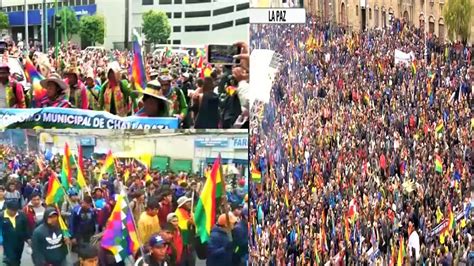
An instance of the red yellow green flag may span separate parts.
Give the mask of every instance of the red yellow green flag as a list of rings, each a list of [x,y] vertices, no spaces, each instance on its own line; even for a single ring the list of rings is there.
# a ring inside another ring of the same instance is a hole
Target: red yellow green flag
[[[57,178],[56,174],[53,172],[50,177],[48,182],[48,186],[46,194],[45,203],[48,205],[59,203],[63,198],[64,196],[64,190],[61,186],[61,184]]]
[[[443,172],[443,167],[441,159],[439,155],[436,155],[435,158],[435,171],[441,173]]]
[[[405,253],[404,242],[403,237],[400,237],[400,242],[398,256],[397,262],[397,266],[402,266],[403,264],[403,258],[405,257]]]
[[[74,159],[71,154],[68,144],[66,143],[65,145],[63,158],[62,163],[62,168],[60,176],[61,178],[61,183],[63,187],[68,188],[71,186],[72,182],[72,175],[71,162],[74,162]]]
[[[210,232],[215,223],[216,213],[216,199],[218,196],[218,192],[217,183],[219,179],[221,185],[223,184],[222,180],[220,162],[220,155],[214,162],[213,166],[211,171],[206,173],[206,181],[202,190],[200,197],[196,206],[195,216],[196,231],[202,243],[208,242],[210,236]],[[225,190],[220,190],[223,188],[219,188],[221,194],[225,192]]]
[[[115,171],[115,163],[114,158],[111,151],[110,149],[106,156],[100,175],[99,180],[102,179],[103,174],[107,173],[110,175],[114,175]]]

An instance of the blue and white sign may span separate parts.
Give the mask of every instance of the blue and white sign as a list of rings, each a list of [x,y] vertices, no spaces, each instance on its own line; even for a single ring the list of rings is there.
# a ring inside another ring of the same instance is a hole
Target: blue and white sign
[[[87,138],[81,138],[80,141],[80,145],[83,146],[95,146],[96,144],[96,139],[93,137],[89,137]]]
[[[10,26],[25,26],[25,11],[16,11],[7,13]],[[94,5],[75,6],[67,7],[73,9],[79,20],[81,16],[88,15],[92,15],[96,14],[97,10],[97,5],[93,4]],[[33,10],[28,10],[28,25],[41,25],[42,9],[37,9]],[[55,13],[55,8],[47,9],[48,23],[51,23],[53,17]]]
[[[233,141],[233,148],[236,149],[248,149],[248,138],[246,137],[241,137],[237,138],[234,138]]]
[[[195,139],[194,144],[196,148],[215,147],[222,148],[226,148],[229,146],[229,142],[227,138],[197,138],[199,139]]]

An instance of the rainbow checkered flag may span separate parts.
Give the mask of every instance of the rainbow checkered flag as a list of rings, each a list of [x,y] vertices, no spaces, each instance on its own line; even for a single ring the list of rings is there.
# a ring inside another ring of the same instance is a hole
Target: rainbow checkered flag
[[[127,257],[135,255],[139,248],[139,243],[132,215],[127,203],[123,195],[119,194],[117,197],[117,202],[109,218],[101,241],[101,245],[103,248],[108,250],[114,255],[116,262],[120,262],[126,259]]]

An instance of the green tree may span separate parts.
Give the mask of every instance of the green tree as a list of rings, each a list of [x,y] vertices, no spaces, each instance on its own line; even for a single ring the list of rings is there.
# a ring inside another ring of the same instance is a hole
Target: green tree
[[[445,7],[443,9],[443,13],[448,29],[448,35],[449,39],[454,40],[458,40],[459,38],[465,43],[469,37],[472,17],[473,16],[472,11],[473,5],[471,0],[449,0]]]
[[[9,22],[7,14],[3,12],[0,12],[0,30],[7,29],[9,28]]]
[[[142,19],[143,17],[143,23],[142,25],[143,29],[143,33],[145,34],[147,41],[154,43],[158,43],[162,44],[166,43],[170,36],[171,30],[171,26],[168,19],[167,14],[161,11],[155,11],[151,10],[143,14]]]
[[[80,30],[79,30],[82,41],[95,45],[97,43],[104,43],[105,33],[105,20],[103,16],[97,15],[90,16],[85,16],[81,17],[80,22]]]
[[[79,31],[79,21],[74,11],[70,8],[62,8],[62,9],[58,11],[58,14],[61,18],[61,27],[59,27],[59,31],[61,35],[64,34],[65,26],[66,28],[67,39],[68,41],[73,37],[71,36]],[[66,21],[66,24],[63,22]]]

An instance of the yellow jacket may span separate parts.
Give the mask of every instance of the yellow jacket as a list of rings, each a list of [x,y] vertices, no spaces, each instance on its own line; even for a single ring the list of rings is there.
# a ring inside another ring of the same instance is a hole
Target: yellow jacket
[[[148,241],[152,235],[157,233],[161,230],[158,215],[154,216],[149,216],[146,212],[146,211],[141,214],[137,224],[139,237],[142,245],[144,245],[149,242]]]

